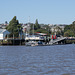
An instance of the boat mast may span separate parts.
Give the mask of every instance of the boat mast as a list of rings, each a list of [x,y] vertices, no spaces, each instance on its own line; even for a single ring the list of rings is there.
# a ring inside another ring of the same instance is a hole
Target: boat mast
[[[30,34],[30,15],[28,18],[28,34]]]
[[[34,35],[34,23],[33,25],[33,37]]]

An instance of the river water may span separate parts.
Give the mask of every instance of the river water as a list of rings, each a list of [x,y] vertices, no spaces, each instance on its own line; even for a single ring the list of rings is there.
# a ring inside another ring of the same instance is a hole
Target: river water
[[[29,47],[23,46],[0,46],[0,75],[75,75],[75,44],[71,44],[67,45],[61,45],[45,46],[37,46],[33,47],[27,46]]]

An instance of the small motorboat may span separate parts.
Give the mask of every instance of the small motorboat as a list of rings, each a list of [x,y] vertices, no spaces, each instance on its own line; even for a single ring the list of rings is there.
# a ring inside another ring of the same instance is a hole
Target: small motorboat
[[[30,41],[25,44],[27,46],[37,46],[39,44],[35,41]]]

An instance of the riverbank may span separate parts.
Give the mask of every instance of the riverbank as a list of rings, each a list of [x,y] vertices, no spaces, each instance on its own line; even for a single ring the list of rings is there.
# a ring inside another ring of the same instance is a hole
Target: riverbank
[[[14,46],[12,45],[17,46],[25,46],[25,41],[0,41],[0,46]],[[69,44],[75,44],[75,40],[65,40],[64,43],[59,43],[53,44],[52,45],[61,45],[64,44],[62,45]],[[50,46],[51,44],[47,43],[43,44],[39,44],[38,46]]]

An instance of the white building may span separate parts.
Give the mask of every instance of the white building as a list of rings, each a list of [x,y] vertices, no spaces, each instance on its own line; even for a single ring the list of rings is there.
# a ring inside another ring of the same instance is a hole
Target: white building
[[[5,29],[0,29],[0,40],[4,40],[7,34],[8,35],[10,32]]]
[[[30,24],[29,23],[27,24],[22,25],[23,29],[23,32],[25,32],[29,33],[30,31]]]
[[[52,32],[54,32],[61,31],[59,32],[64,31],[65,25],[49,25],[51,29]]]

